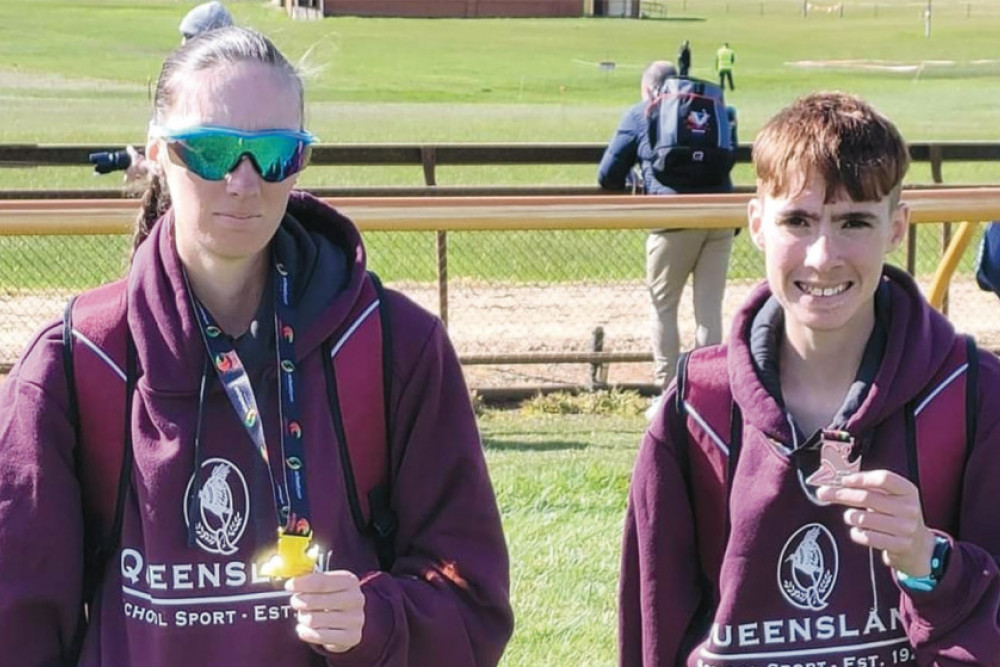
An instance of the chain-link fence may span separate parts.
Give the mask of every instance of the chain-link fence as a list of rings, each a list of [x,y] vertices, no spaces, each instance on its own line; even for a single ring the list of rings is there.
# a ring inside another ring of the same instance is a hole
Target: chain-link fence
[[[595,327],[603,329],[603,351],[648,355],[650,306],[644,282],[646,232],[639,230],[451,231],[447,232],[370,231],[364,234],[372,267],[386,282],[445,319],[460,356],[475,362],[465,365],[471,386],[536,385],[554,383],[584,384],[591,379],[589,363],[549,363],[557,354],[591,352]],[[0,371],[14,362],[36,329],[60,315],[70,295],[124,274],[130,239],[120,236],[0,236]],[[947,310],[957,329],[973,333],[985,347],[1000,348],[1000,312],[994,295],[978,290],[972,273],[979,233],[962,258],[952,283]],[[750,288],[763,277],[763,260],[745,233],[740,233],[734,245],[724,306],[726,325]],[[919,282],[927,289],[942,253],[942,224],[921,224],[913,227],[917,234],[913,264]],[[651,361],[610,364],[609,382],[651,382]],[[694,325],[690,294],[685,294],[680,313],[682,341],[686,348],[694,344]],[[544,363],[482,363],[490,355],[497,361],[541,359]],[[908,264],[904,248],[890,258],[901,267]],[[445,259],[446,279],[437,278]]]

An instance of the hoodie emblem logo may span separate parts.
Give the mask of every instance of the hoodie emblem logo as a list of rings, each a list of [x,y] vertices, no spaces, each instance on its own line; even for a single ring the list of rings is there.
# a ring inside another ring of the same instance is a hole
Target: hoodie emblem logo
[[[839,555],[835,539],[828,529],[821,524],[811,523],[800,528],[787,540],[778,562],[777,574],[778,586],[785,599],[794,607],[806,610],[822,610],[828,606],[828,600],[833,591],[839,572]]]
[[[233,555],[238,549],[238,543],[245,530],[250,509],[249,491],[244,476],[234,464],[222,458],[210,458],[203,463],[201,469],[193,474],[183,497],[190,497],[193,485],[197,484],[200,511],[196,517],[190,517],[187,505],[182,501],[185,521],[189,528],[194,522],[194,532],[198,546],[210,554]]]

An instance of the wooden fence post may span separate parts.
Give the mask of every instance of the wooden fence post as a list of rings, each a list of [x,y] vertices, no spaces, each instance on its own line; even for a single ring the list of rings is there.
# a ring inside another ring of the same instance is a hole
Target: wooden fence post
[[[932,179],[935,184],[939,184],[943,183],[942,167],[943,159],[942,146],[932,143],[929,147],[929,159],[931,167]],[[951,242],[952,234],[951,222],[942,223],[941,238],[941,250],[942,256],[948,248]],[[949,290],[946,290],[943,296],[940,311],[946,316],[948,315],[949,303]]]
[[[448,318],[448,281],[447,258],[447,231],[440,230],[435,233],[436,237],[437,278],[438,286],[439,304],[438,309],[440,318],[447,330]],[[421,159],[425,182],[426,186],[436,186],[436,149],[432,146],[421,146]]]

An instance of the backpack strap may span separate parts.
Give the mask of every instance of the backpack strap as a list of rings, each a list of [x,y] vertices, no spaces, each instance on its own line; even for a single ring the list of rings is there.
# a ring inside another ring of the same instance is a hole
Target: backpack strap
[[[729,500],[732,489],[731,483],[741,448],[743,426],[742,415],[732,396],[729,384],[725,347],[713,346],[693,350],[679,358],[672,434],[691,497],[698,500],[693,504],[699,557],[712,588],[713,595],[717,595],[718,577],[729,534]]]
[[[974,338],[970,334],[966,339],[966,358],[968,366],[966,374],[965,409],[966,444],[963,471],[975,445],[978,432],[978,414],[979,368],[979,352]]]
[[[365,282],[359,304],[347,319],[345,327],[324,344],[325,353],[332,363],[324,364],[327,381],[327,393],[338,442],[351,514],[358,530],[374,539],[381,569],[390,570],[394,557],[394,543],[397,521],[390,502],[389,417],[389,398],[391,389],[392,353],[389,313],[381,283],[373,273],[369,273],[370,280]],[[341,391],[341,382],[345,382],[346,391]]]
[[[137,371],[137,359],[134,345],[127,327],[124,282],[120,281],[80,295],[69,302],[64,312],[63,341],[63,363],[67,381],[70,419],[76,436],[75,461],[80,484],[84,517],[84,563],[81,616],[70,647],[72,665],[79,658],[90,614],[95,603],[98,588],[109,560],[119,545],[125,502],[131,479],[132,451],[130,417]],[[122,405],[123,413],[107,412],[107,405]]]
[[[956,341],[943,370],[934,378],[928,391],[906,406],[906,445],[910,478],[920,490],[925,520],[928,526],[952,532],[957,528],[958,509],[961,501],[964,472],[976,438],[978,417],[979,351],[972,337],[962,337]],[[960,409],[965,420],[954,419]]]

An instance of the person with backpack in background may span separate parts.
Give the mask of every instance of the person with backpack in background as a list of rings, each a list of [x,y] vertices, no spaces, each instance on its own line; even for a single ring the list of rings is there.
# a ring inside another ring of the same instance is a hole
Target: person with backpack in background
[[[203,33],[213,30],[230,26],[234,24],[232,17],[226,8],[217,0],[213,0],[197,6],[188,12],[183,18],[178,27],[182,37],[182,44],[187,41]]]
[[[507,550],[470,400],[455,352],[440,321],[397,292],[381,289],[366,268],[366,252],[355,225],[324,203],[293,188],[315,138],[304,129],[303,81],[269,39],[249,29],[229,26],[189,41],[166,58],[158,80],[146,154],[155,167],[140,213],[128,277],[80,296],[64,318],[39,332],[0,389],[0,661],[21,667],[51,665],[173,667],[180,665],[302,666],[409,665],[496,665],[512,632]]]
[[[627,110],[601,159],[597,180],[604,189],[621,189],[627,185],[633,166],[639,165],[643,192],[648,195],[696,194],[730,192],[732,187],[730,176],[736,139],[735,124],[731,124],[720,90],[709,82],[677,77],[677,71],[669,61],[655,61],[646,68],[641,79],[641,101]],[[664,389],[672,378],[680,348],[678,313],[680,300],[689,276],[693,276],[693,293],[697,346],[717,343],[722,339],[722,304],[734,234],[734,229],[654,229],[646,240],[646,278],[652,304],[651,329],[655,383]],[[651,405],[651,415],[659,398]]]
[[[748,205],[749,232],[764,256],[767,281],[753,291],[735,317],[727,344],[698,349],[682,360],[665,402],[644,436],[634,469],[625,524],[620,589],[620,664],[625,665],[906,665],[1000,665],[1000,570],[1000,526],[992,500],[1000,473],[1000,451],[994,450],[1000,426],[1000,361],[954,330],[946,318],[930,307],[910,275],[883,262],[907,234],[909,211],[899,196],[910,155],[895,126],[860,98],[840,93],[816,93],[798,100],[768,121],[752,145],[758,192]]]
[[[735,90],[732,73],[735,63],[735,53],[726,42],[717,49],[715,67],[719,77],[719,85],[724,91],[726,81],[728,81],[730,92]]]
[[[691,52],[689,40],[684,40],[682,43],[678,52],[677,63],[679,71],[679,75],[686,78],[689,74],[691,66]]]

